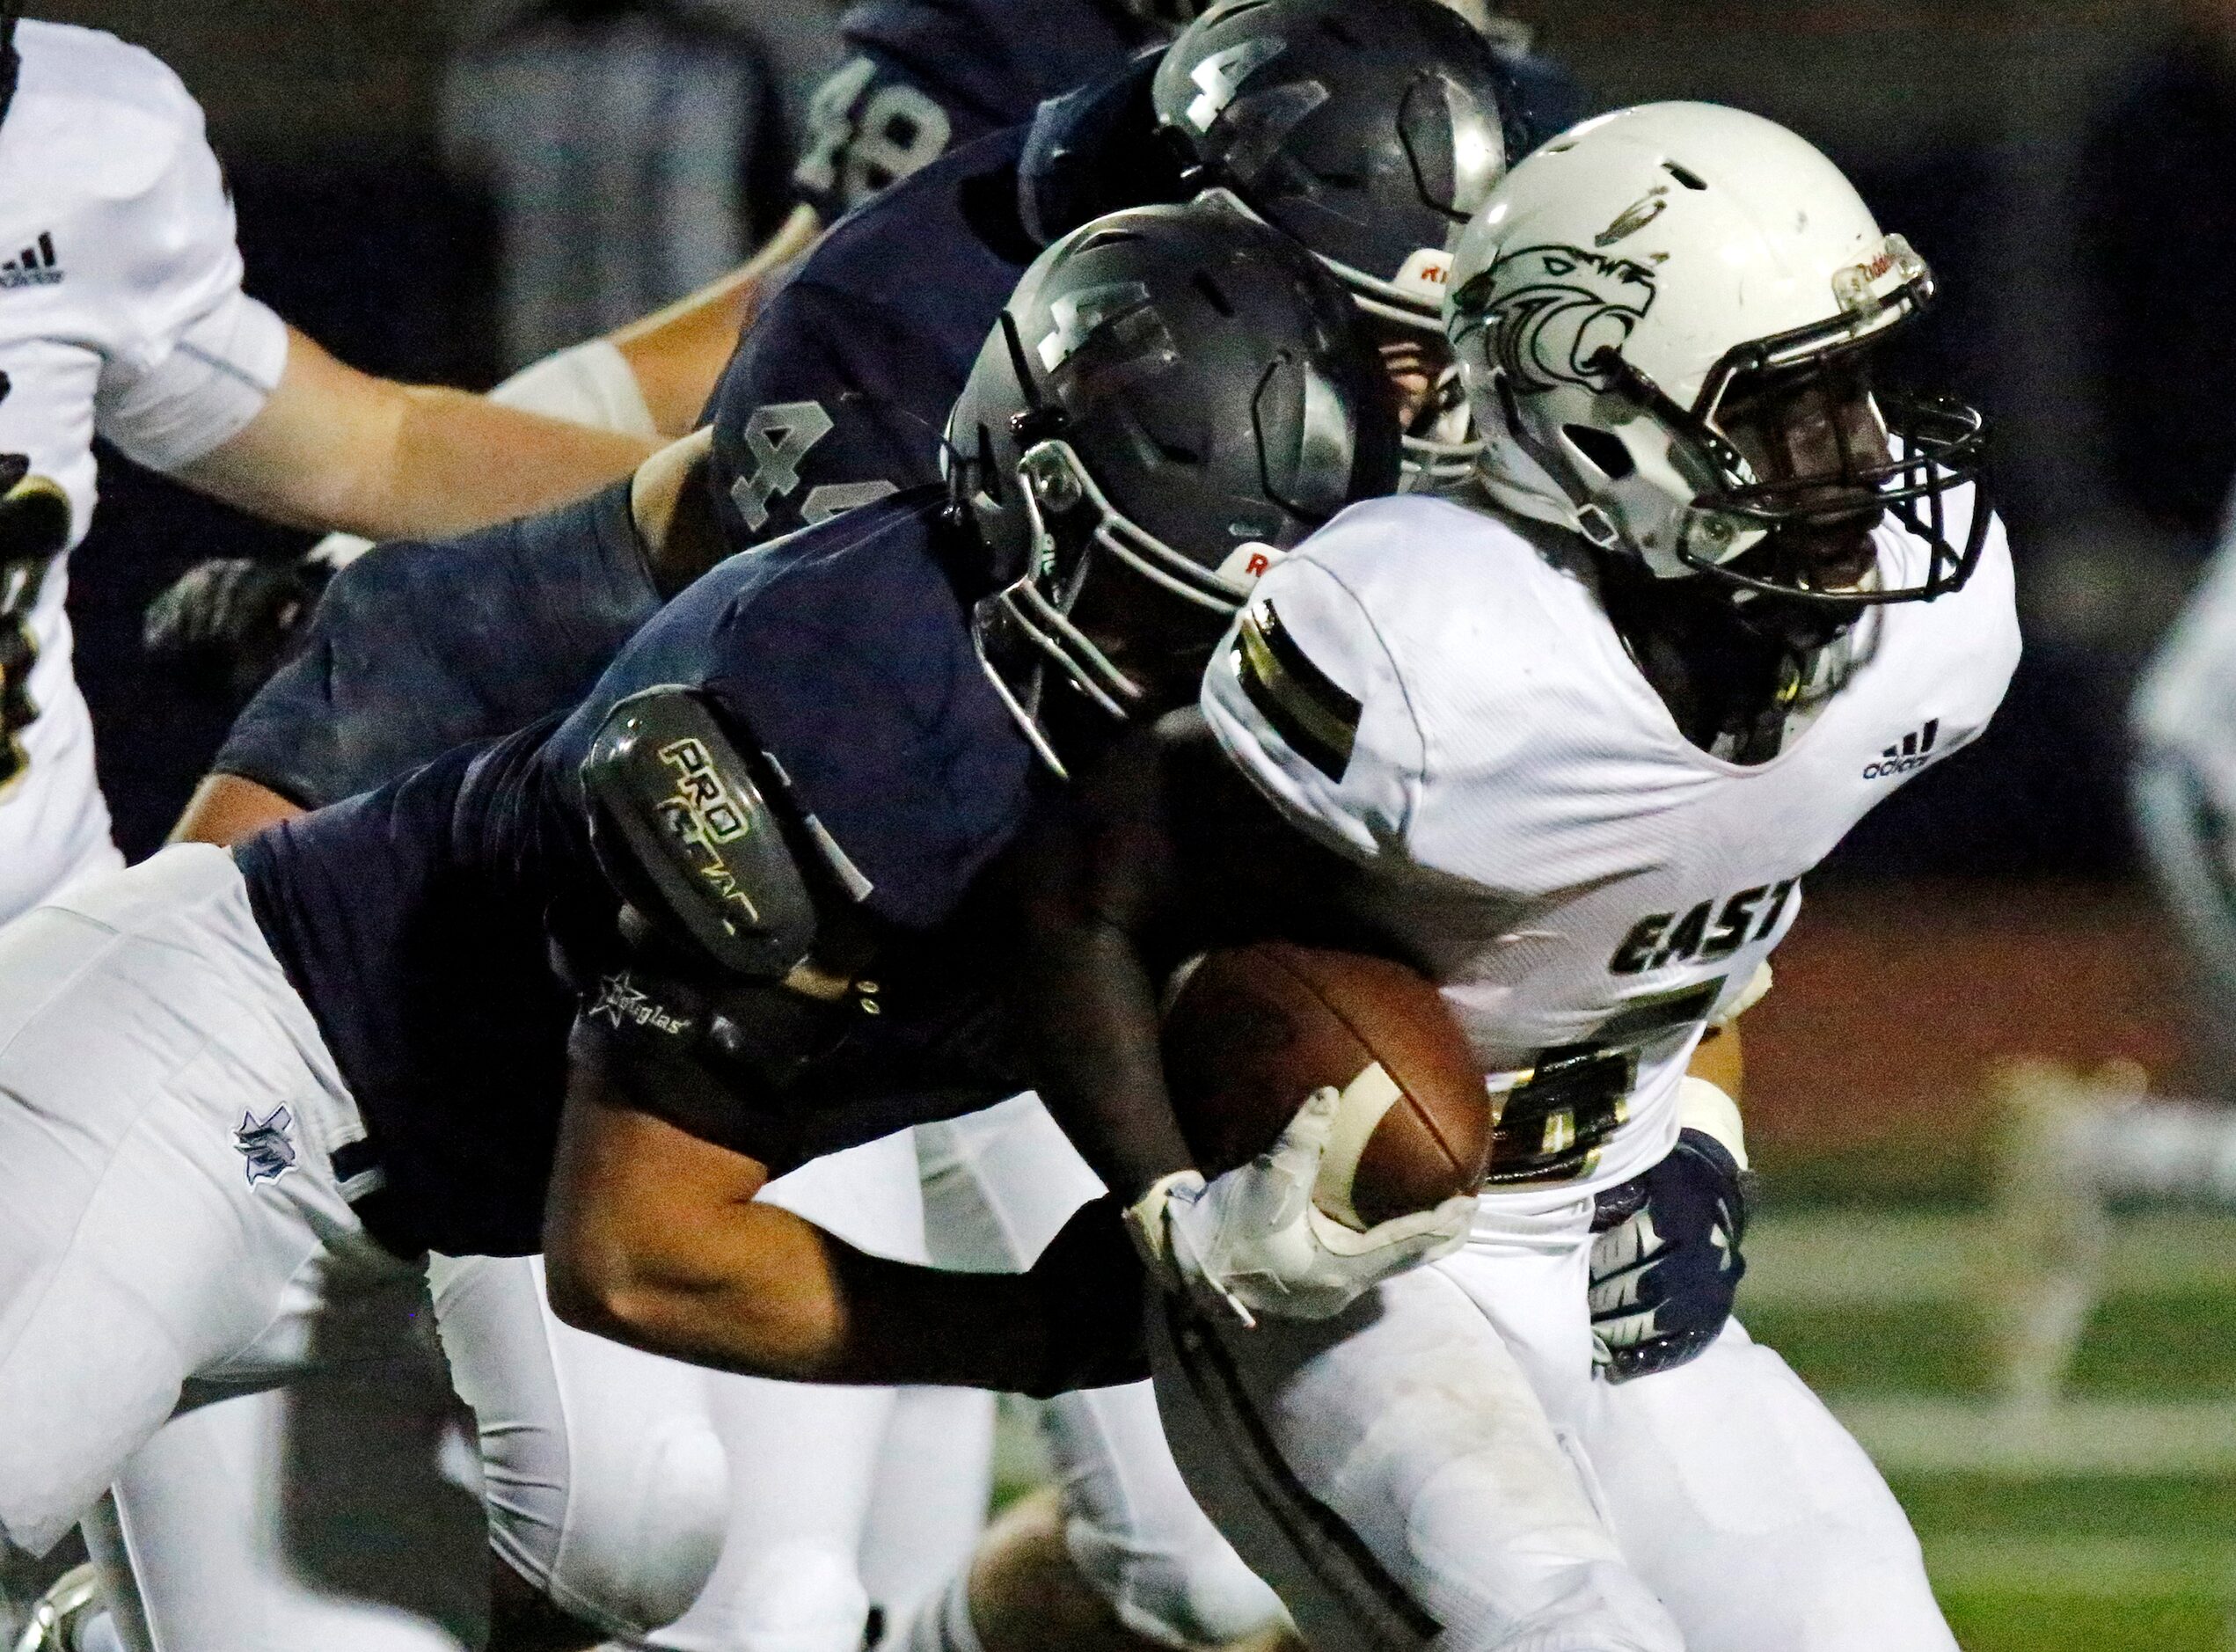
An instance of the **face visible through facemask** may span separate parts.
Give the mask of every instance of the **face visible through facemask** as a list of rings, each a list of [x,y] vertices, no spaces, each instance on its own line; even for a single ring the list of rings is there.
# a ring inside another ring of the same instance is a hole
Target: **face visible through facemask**
[[[1874,483],[1894,463],[1889,435],[1861,361],[1852,359],[1784,375],[1745,375],[1726,392],[1716,412],[1716,424],[1748,464],[1784,519],[1734,565],[1735,571],[1768,576],[1807,589],[1831,593],[1867,588],[1877,563],[1872,535],[1885,512]]]

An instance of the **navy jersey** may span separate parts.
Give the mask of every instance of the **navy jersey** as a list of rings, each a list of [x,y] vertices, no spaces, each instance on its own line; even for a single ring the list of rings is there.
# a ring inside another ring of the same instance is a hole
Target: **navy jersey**
[[[319,1025],[369,1126],[369,1151],[385,1184],[366,1213],[388,1244],[466,1254],[535,1251],[578,1001],[556,958],[600,969],[619,904],[593,852],[579,768],[592,739],[616,703],[647,687],[679,683],[698,693],[741,749],[766,752],[868,886],[859,903],[876,942],[877,1013],[852,995],[822,1003],[785,995],[777,1017],[797,1059],[770,1063],[768,1082],[734,1085],[712,1117],[698,1096],[676,1122],[781,1170],[911,1123],[983,1107],[1024,1086],[997,987],[1005,933],[978,877],[1021,823],[1036,784],[1033,755],[980,672],[961,598],[947,579],[938,497],[917,493],[884,502],[756,554],[727,560],[665,608],[625,647],[577,708],[491,743],[459,749],[373,792],[281,823],[237,849],[260,925]]]
[[[711,403],[715,475],[729,479],[717,504],[732,545],[762,544],[876,498],[938,479],[944,423],[1002,306],[1039,249],[1019,221],[1017,164],[1028,133],[1021,126],[991,135],[946,157],[829,232],[744,333]]]
[[[1039,102],[1111,72],[1139,47],[1167,37],[1169,30],[1136,17],[1118,0],[867,0],[847,10],[840,23],[849,57],[817,91],[811,106],[807,150],[794,174],[795,188],[827,224],[954,148],[1027,120]]]
[[[1041,104],[1030,121],[947,154],[826,233],[743,334],[705,415],[714,427],[714,471],[727,482],[717,506],[732,544],[764,543],[874,498],[939,479],[946,416],[1014,285],[1043,245],[1107,211],[1183,198],[1185,191],[1173,149],[1154,140],[1152,84],[1160,54],[1152,49],[1117,60],[1100,77]],[[1582,112],[1582,96],[1564,69],[1530,53],[1502,53],[1519,106],[1512,122],[1525,150],[1545,140]]]
[[[298,654],[260,689],[237,720],[213,765],[313,808],[374,787],[460,743],[509,732],[580,699],[661,600],[631,515],[629,484],[624,480],[578,503],[443,542],[383,545],[357,559],[329,582]]]

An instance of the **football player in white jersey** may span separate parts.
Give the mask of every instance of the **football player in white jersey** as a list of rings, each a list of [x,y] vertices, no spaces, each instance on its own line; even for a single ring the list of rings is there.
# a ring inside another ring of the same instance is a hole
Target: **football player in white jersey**
[[[1936,762],[1977,735],[1999,703],[2019,650],[2007,547],[1976,486],[1980,421],[1968,408],[1875,390],[1871,362],[1932,293],[1927,267],[1794,134],[1735,110],[1670,103],[1588,121],[1514,168],[1461,240],[1446,318],[1488,446],[1486,510],[1414,496],[1356,505],[1266,574],[1204,686],[1201,721],[1171,718],[1034,849],[1035,986],[1044,1096],[1123,1198],[1167,1297],[1151,1314],[1165,1425],[1192,1488],[1317,1645],[1544,1652],[1936,1652],[1953,1648],[1904,1515],[1860,1450],[1776,1356],[1729,1319],[1747,1163],[1736,1106],[1693,1062],[1706,1029],[1741,1008],[1798,909],[1800,881],[1863,813],[1923,764],[1885,761],[1889,746]],[[1494,1168],[1464,1248],[1391,1279],[1309,1196],[1326,1102],[1305,1109],[1284,1148],[1206,1187],[1177,1131],[1155,1056],[1154,982],[1187,951],[1265,929],[1394,953],[1436,976],[1487,1075],[1497,1117]],[[1081,656],[1064,669],[1101,682],[1124,663]]]
[[[2187,946],[2210,1100],[2145,1096],[2144,1075],[2126,1063],[2090,1077],[2044,1064],[2013,1066],[2000,1079],[2006,1115],[1996,1147],[2001,1268],[1981,1282],[2005,1396],[2023,1407],[2055,1400],[2101,1289],[2109,1201],[2136,1201],[2236,1210],[2236,498],[2232,498],[2215,557],[2137,686],[2130,712],[2134,753],[2129,788],[2137,837],[2159,893]]]
[[[649,442],[510,411],[461,392],[406,387],[348,369],[243,292],[231,206],[197,105],[176,77],[149,54],[94,30],[16,18],[14,4],[0,9],[0,36],[11,91],[0,134],[0,921],[18,913],[78,874],[120,863],[95,779],[90,719],[71,674],[64,559],[88,527],[95,503],[94,435],[106,436],[129,456],[240,507],[301,526],[347,526],[377,534],[452,531],[566,499],[642,461]]]

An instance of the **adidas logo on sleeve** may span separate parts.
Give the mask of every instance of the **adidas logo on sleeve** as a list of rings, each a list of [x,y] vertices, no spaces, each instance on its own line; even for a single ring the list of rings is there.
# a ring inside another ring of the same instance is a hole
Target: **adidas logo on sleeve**
[[[1920,729],[1906,734],[1901,742],[1884,749],[1880,759],[1867,766],[1860,776],[1867,780],[1905,776],[1925,765],[1933,757],[1940,726],[1939,719],[1928,720]]]
[[[50,232],[42,231],[33,245],[25,247],[15,257],[0,261],[0,289],[60,284],[65,274],[58,266],[55,251]]]

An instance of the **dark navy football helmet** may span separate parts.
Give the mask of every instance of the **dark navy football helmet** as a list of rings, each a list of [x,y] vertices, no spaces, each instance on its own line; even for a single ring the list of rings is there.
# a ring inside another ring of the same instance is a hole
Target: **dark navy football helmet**
[[[1439,0],[1385,0],[1363,8],[1352,0],[1224,0],[1186,30],[1164,56],[1152,91],[1159,125],[1183,153],[1193,186],[1229,190],[1253,213],[1312,250],[1372,314],[1424,333],[1437,333],[1450,245],[1532,137],[1508,106],[1516,101],[1511,74],[1488,40]]]
[[[987,674],[1045,762],[1063,773],[1041,703],[1047,672],[1114,720],[1158,713],[1192,697],[1204,662],[1262,569],[1348,503],[1396,490],[1400,464],[1392,394],[1366,321],[1339,284],[1293,241],[1215,198],[1110,214],[1064,237],[1029,268],[983,349],[948,425],[949,491],[987,557],[973,632]]]

